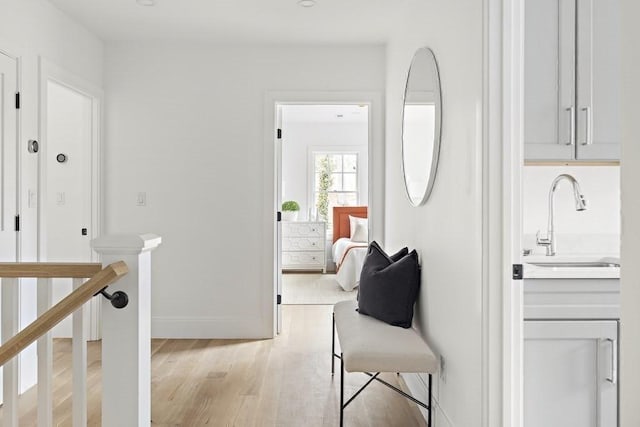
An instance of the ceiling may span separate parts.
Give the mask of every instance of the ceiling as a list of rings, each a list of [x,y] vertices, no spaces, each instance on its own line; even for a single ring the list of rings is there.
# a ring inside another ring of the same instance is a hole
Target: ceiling
[[[394,17],[408,0],[317,0],[316,6],[307,8],[299,6],[296,0],[156,0],[155,6],[147,7],[141,6],[134,0],[48,0],[105,41],[200,41],[241,44],[246,43],[291,44],[383,44],[396,21]]]

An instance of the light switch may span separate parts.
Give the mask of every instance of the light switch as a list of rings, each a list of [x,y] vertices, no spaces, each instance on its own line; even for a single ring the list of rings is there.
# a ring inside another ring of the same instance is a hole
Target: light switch
[[[37,208],[37,194],[34,190],[30,189],[28,191],[28,207],[31,208]]]
[[[57,192],[56,195],[56,201],[57,205],[65,205],[65,192]]]
[[[136,205],[139,206],[146,206],[147,200],[147,196],[146,192],[138,192],[137,194],[136,201]]]

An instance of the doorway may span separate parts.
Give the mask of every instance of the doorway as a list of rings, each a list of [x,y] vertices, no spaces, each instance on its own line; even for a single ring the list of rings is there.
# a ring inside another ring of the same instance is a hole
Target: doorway
[[[369,182],[368,161],[369,131],[369,106],[362,104],[284,104],[277,107],[280,119],[281,163],[279,176],[280,196],[278,203],[282,210],[282,218],[279,256],[281,261],[282,305],[331,304],[356,297],[357,278],[348,276],[340,267],[342,256],[335,251],[346,249],[334,245],[334,207],[368,207]],[[351,276],[360,276],[354,270]]]
[[[378,92],[324,91],[314,91],[266,92],[264,108],[264,144],[263,157],[264,161],[263,204],[264,219],[263,226],[267,231],[263,240],[263,248],[265,255],[263,261],[264,277],[267,287],[262,295],[263,316],[265,321],[265,336],[273,337],[280,333],[282,327],[281,304],[277,304],[281,298],[282,286],[280,234],[282,221],[278,221],[278,217],[281,212],[281,155],[282,139],[278,139],[278,129],[282,129],[281,105],[367,105],[368,112],[368,209],[371,214],[369,225],[369,240],[384,241],[384,161],[385,153],[383,124],[384,120],[382,94]]]
[[[41,261],[54,262],[94,262],[98,259],[90,247],[90,241],[99,235],[99,150],[101,90],[94,88],[46,61],[41,61],[41,150],[39,160],[40,183],[38,256]],[[97,340],[100,336],[99,312],[101,306],[94,298],[85,310],[90,320],[87,324],[87,336]],[[68,279],[54,279],[51,298],[54,304],[72,291],[72,281]],[[54,337],[71,337],[71,319],[66,319],[53,330]]]

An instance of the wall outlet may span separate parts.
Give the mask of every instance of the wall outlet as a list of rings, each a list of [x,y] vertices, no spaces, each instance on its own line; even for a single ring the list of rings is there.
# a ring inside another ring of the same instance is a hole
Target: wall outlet
[[[139,206],[146,206],[147,202],[147,196],[146,192],[138,192],[136,198],[136,205]]]
[[[440,380],[444,383],[446,383],[446,376],[445,363],[445,359],[441,354],[440,359],[439,374]]]

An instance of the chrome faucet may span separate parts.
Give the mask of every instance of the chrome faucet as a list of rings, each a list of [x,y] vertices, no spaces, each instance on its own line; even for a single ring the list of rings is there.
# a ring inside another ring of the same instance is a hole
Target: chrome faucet
[[[587,203],[576,179],[572,176],[568,174],[562,174],[555,178],[551,185],[549,193],[549,204],[548,223],[547,238],[540,238],[540,231],[537,232],[536,237],[536,245],[546,247],[546,256],[552,256],[556,254],[556,243],[554,227],[554,193],[559,182],[564,179],[568,180],[572,184],[575,202],[576,204],[576,211],[583,211],[587,209]]]

